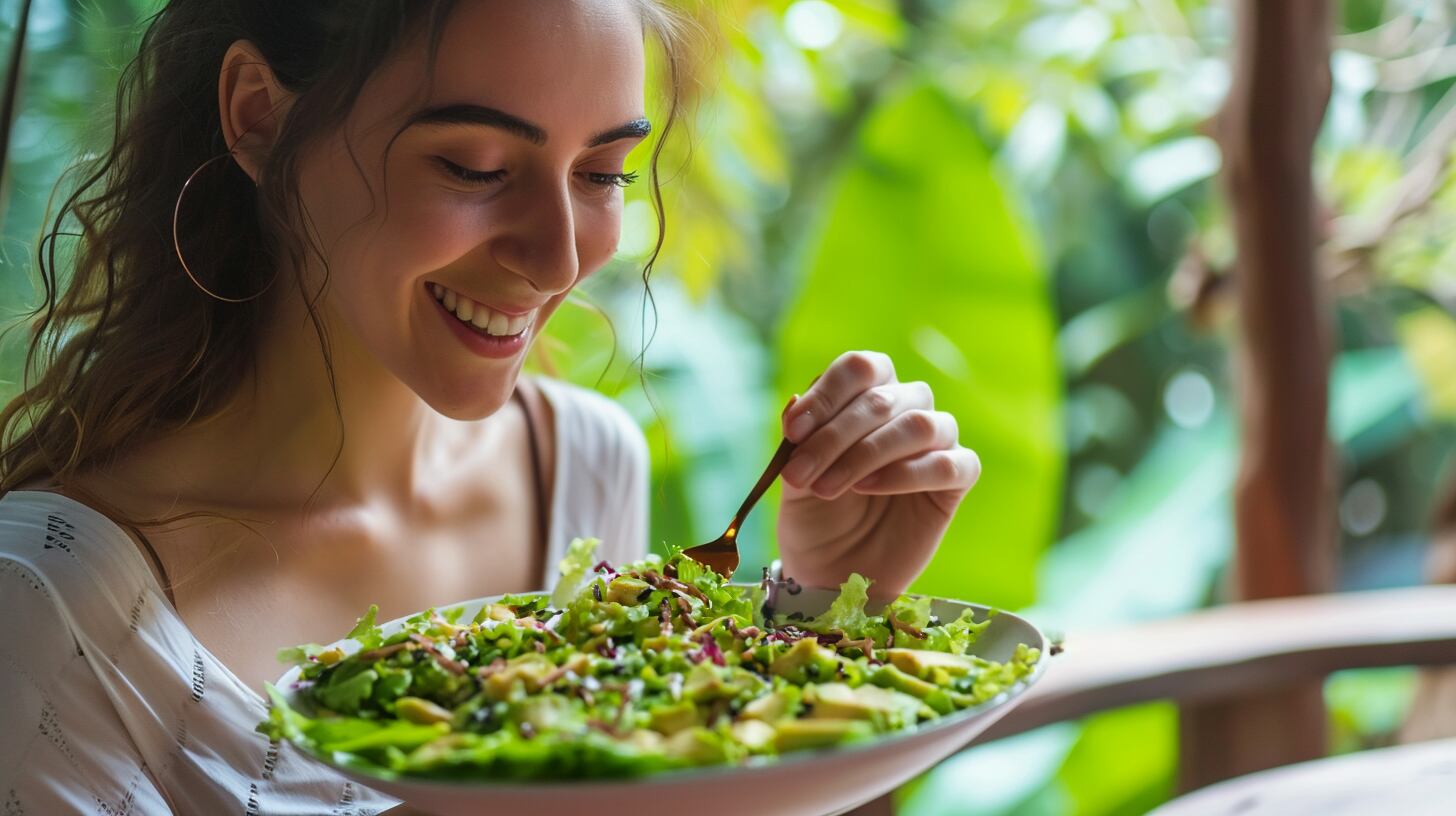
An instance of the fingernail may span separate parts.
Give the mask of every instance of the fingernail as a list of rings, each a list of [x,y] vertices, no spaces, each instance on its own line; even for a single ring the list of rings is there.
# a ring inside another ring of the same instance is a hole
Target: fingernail
[[[786,430],[786,435],[791,442],[800,443],[806,436],[814,430],[815,424],[814,418],[806,411],[790,421]]]
[[[802,486],[806,479],[814,470],[817,463],[812,455],[804,454],[799,454],[794,456],[785,468],[781,475],[784,480],[796,486]]]
[[[799,399],[799,394],[794,394],[787,403],[781,413],[781,418],[786,416]]]

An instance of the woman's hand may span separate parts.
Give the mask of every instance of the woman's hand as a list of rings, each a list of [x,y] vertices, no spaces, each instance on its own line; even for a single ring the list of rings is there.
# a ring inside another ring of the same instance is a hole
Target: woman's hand
[[[923,382],[899,383],[889,356],[874,352],[848,352],[837,358],[803,395],[789,404],[782,417],[785,436],[799,445],[780,476],[785,483],[777,528],[784,574],[804,585],[835,588],[854,571],[872,579],[871,597],[888,601],[904,591],[928,564],[959,504],[981,474],[977,454],[959,444],[957,423],[949,413],[934,411],[932,390]]]

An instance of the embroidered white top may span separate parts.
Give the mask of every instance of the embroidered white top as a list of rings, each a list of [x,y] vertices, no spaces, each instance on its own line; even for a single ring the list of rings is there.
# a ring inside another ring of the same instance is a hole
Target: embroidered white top
[[[253,730],[267,712],[261,689],[248,688],[199,643],[170,605],[143,556],[126,533],[106,516],[68,497],[46,491],[13,491],[0,498],[0,620],[6,621],[0,642],[0,814],[120,813],[375,814],[399,804],[394,798],[355,784]],[[647,448],[639,429],[621,408],[601,395],[559,382],[535,378],[554,410],[556,479],[549,516],[546,567],[540,586],[550,588],[570,537],[594,534],[602,539],[602,557],[619,564],[647,554]]]

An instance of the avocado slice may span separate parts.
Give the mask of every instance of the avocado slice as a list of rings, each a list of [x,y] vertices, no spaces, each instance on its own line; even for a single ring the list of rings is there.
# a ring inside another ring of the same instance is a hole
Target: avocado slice
[[[754,753],[758,753],[766,751],[776,738],[776,729],[767,723],[759,720],[750,719],[740,721],[733,724],[730,729],[734,738]]]
[[[876,668],[869,676],[869,683],[884,688],[889,688],[906,693],[923,700],[938,689],[934,684],[908,674],[893,665],[883,665]]]
[[[699,701],[711,700],[723,696],[729,691],[728,686],[719,670],[711,663],[705,661],[694,666],[688,673],[684,681],[683,690],[684,696],[690,700]]]
[[[769,668],[770,672],[796,683],[802,683],[821,678],[826,680],[835,676],[840,663],[835,653],[821,645],[812,637],[806,637],[797,641],[783,654],[772,660]]]
[[[887,650],[889,662],[902,671],[921,679],[930,679],[935,669],[940,669],[952,676],[962,676],[971,672],[976,666],[970,658],[945,652],[927,650],[900,648],[892,648]]]
[[[817,719],[785,720],[775,724],[775,749],[781,753],[800,749],[825,747],[858,740],[873,735],[873,729],[867,722],[851,720]]]
[[[526,692],[533,693],[540,690],[542,681],[557,668],[545,655],[532,652],[510,659],[504,668],[489,675],[484,680],[483,689],[487,697],[494,701],[507,700],[518,685],[524,688]]]
[[[516,719],[520,722],[529,723],[537,732],[569,728],[572,724],[581,722],[582,716],[572,708],[571,703],[564,698],[548,695],[528,698],[517,704]]]
[[[882,731],[917,722],[924,704],[918,699],[894,690],[871,685],[853,687],[840,683],[814,685],[806,698],[814,703],[810,718],[865,720],[872,722]]]
[[[751,719],[771,723],[792,713],[798,701],[798,690],[782,689],[759,697],[746,704],[740,712],[740,719]]]
[[[805,702],[812,705],[810,717],[816,719],[837,719],[870,720],[877,709],[866,700],[857,696],[854,689],[842,683],[825,683],[810,686],[805,695]]]
[[[606,601],[618,603],[624,605],[637,605],[637,599],[643,591],[649,589],[650,585],[639,579],[623,576],[619,576],[609,583],[602,598]]]
[[[702,724],[699,720],[698,706],[692,702],[685,700],[679,703],[657,707],[650,712],[650,720],[649,727],[653,730],[669,736],[673,735],[685,729]]]
[[[429,700],[411,696],[404,696],[395,701],[395,713],[401,718],[413,723],[426,725],[441,722],[450,722],[453,716],[451,712]]]
[[[910,675],[889,664],[876,667],[868,680],[873,685],[906,693],[922,701],[936,712],[942,714],[948,714],[960,708],[964,708],[974,704],[974,700],[969,695],[946,688]]]
[[[698,726],[677,732],[663,743],[663,751],[667,756],[686,761],[693,764],[708,764],[722,762],[728,758],[725,741],[704,727]]]

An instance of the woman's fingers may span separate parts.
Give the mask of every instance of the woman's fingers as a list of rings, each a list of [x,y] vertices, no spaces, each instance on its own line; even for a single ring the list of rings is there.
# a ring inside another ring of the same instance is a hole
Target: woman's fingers
[[[923,492],[960,491],[962,495],[977,483],[981,470],[981,463],[974,451],[958,446],[948,450],[937,450],[892,463],[862,479],[851,487],[857,493],[872,495],[891,495]]]
[[[899,414],[849,447],[810,487],[815,496],[831,500],[839,497],[846,489],[892,463],[913,458],[928,452],[955,448],[958,438],[957,422],[951,414],[916,408]]]
[[[863,440],[894,422],[898,417],[915,410],[928,411],[933,405],[933,396],[927,384],[915,382],[878,385],[863,391],[826,423],[818,427],[800,443],[782,474],[785,481],[795,487],[805,487],[813,484],[832,468],[836,467],[846,452]]]
[[[825,425],[861,394],[872,387],[893,382],[895,378],[893,363],[887,355],[877,352],[855,351],[841,354],[795,403],[784,416],[785,435],[791,441],[802,444],[816,429]]]

